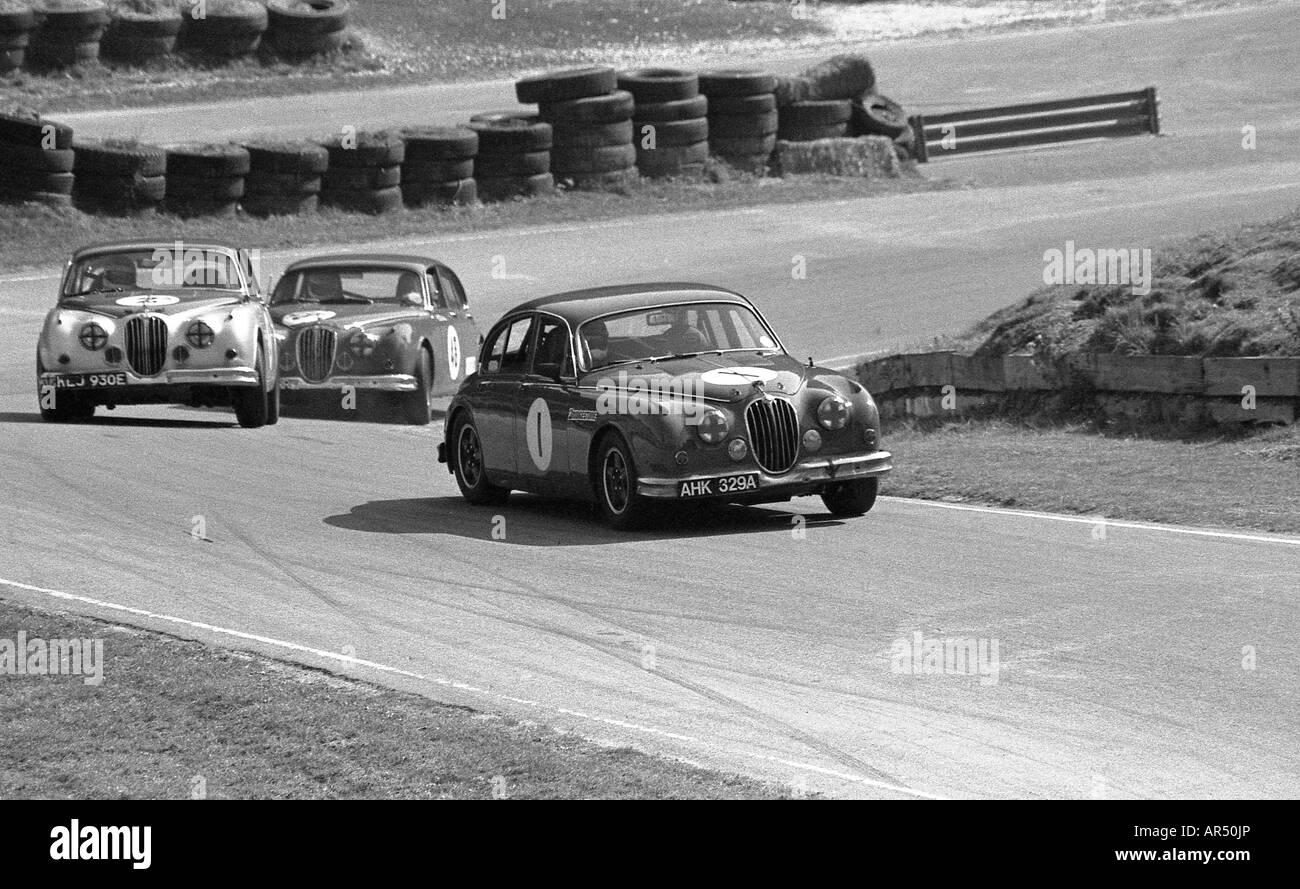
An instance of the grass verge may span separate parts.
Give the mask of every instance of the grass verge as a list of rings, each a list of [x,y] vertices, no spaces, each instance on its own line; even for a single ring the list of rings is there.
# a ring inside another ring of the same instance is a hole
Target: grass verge
[[[1275,428],[1253,433],[1205,435],[1188,440],[1165,438],[1158,434],[1102,434],[1085,423],[1037,426],[996,419],[941,423],[911,421],[886,429],[886,446],[895,454],[895,467],[883,489],[889,495],[1185,525],[1236,528],[1288,534],[1300,534],[1300,427]]]
[[[782,789],[622,748],[605,747],[542,727],[525,725],[294,665],[75,616],[41,612],[0,600],[0,640],[16,641],[21,630],[28,640],[103,639],[103,684],[89,686],[81,676],[0,675],[0,712],[7,740],[0,747],[0,798],[190,798],[198,789],[208,798],[722,798],[771,799],[785,796]]]

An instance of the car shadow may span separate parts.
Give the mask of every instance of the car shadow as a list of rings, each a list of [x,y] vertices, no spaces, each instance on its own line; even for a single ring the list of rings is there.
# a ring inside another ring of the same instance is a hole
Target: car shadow
[[[408,425],[401,416],[399,408],[385,399],[373,397],[379,393],[362,393],[354,409],[343,409],[341,399],[337,393],[313,392],[296,392],[291,394],[281,391],[281,416],[287,418],[369,423],[385,425]],[[430,414],[434,422],[445,420],[446,411],[435,407]]]
[[[91,419],[58,425],[70,427],[83,426],[186,429],[226,429],[236,425],[233,415],[228,421],[167,419],[162,418],[121,416],[99,412]],[[38,412],[0,412],[0,423],[21,423],[40,424],[45,423]]]
[[[326,524],[347,530],[386,534],[439,534],[499,542],[521,546],[577,546],[691,538],[764,532],[785,533],[792,529],[797,515],[803,519],[805,527],[827,527],[843,524],[843,520],[826,515],[804,515],[772,507],[760,507],[725,504],[685,504],[666,510],[644,528],[629,532],[616,531],[600,522],[588,504],[515,493],[504,507],[476,507],[457,497],[416,498],[372,501],[351,508],[350,512],[324,518]]]

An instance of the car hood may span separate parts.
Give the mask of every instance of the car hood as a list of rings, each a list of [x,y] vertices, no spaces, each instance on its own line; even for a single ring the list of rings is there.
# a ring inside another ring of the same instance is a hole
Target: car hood
[[[637,389],[655,392],[701,395],[706,399],[733,402],[748,399],[761,385],[762,391],[793,396],[809,385],[821,387],[820,377],[837,375],[834,371],[804,365],[787,354],[780,353],[736,352],[719,355],[715,353],[686,358],[671,359],[652,363],[626,364],[596,370],[583,378],[582,386],[632,391]]]
[[[64,299],[56,309],[93,313],[116,319],[120,319],[133,314],[147,313],[171,316],[197,316],[209,311],[239,304],[243,300],[242,296],[221,291],[191,291],[172,293],[154,291],[130,293],[100,293]]]
[[[275,324],[292,329],[318,324],[339,329],[354,329],[367,326],[415,320],[425,313],[420,310],[389,305],[383,306],[363,304],[338,304],[290,303],[270,307]]]

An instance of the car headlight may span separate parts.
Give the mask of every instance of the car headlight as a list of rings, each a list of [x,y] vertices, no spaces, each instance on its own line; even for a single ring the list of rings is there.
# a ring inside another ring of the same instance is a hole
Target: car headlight
[[[104,348],[107,342],[107,334],[102,326],[94,322],[90,322],[83,325],[79,332],[78,337],[83,347],[91,351],[97,351]]]
[[[368,357],[373,354],[380,338],[364,331],[357,331],[348,339],[348,351],[354,356],[358,358]]]
[[[715,445],[721,442],[726,436],[729,430],[729,422],[725,413],[716,408],[708,408],[701,414],[696,429],[698,435],[706,444]]]
[[[210,325],[197,319],[187,327],[185,335],[187,342],[195,348],[208,348],[214,343],[214,332]]]
[[[838,430],[843,428],[848,424],[851,414],[851,404],[845,399],[837,394],[833,394],[824,399],[817,408],[817,418],[820,425],[829,430]]]

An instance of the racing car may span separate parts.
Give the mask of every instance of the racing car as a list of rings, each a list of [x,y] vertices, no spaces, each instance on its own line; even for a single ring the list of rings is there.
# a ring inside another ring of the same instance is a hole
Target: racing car
[[[892,469],[892,456],[879,448],[879,415],[870,393],[854,379],[792,358],[751,300],[733,291],[701,284],[655,283],[572,291],[529,301],[511,310],[490,330],[480,351],[477,370],[466,377],[450,404],[438,458],[453,473],[463,497],[473,504],[501,504],[513,490],[589,500],[609,524],[620,529],[637,527],[664,505],[689,501],[755,503],[782,502],[801,495],[819,495],[834,516],[861,516],[874,506],[880,478]]]
[[[37,391],[41,417],[48,422],[89,421],[98,406],[175,403],[206,407],[233,406],[239,424],[250,429],[276,423],[279,415],[276,338],[251,252],[223,243],[138,240],[90,245],[76,251],[65,268],[56,305],[47,314],[38,343],[36,361]]]

